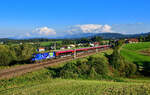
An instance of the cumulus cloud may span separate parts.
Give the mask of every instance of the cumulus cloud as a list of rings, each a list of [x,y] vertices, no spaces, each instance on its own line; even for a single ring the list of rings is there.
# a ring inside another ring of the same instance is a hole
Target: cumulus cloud
[[[46,27],[42,27],[40,28],[35,28],[37,29],[33,30],[33,33],[39,33],[37,34],[47,36],[50,35],[56,35],[56,33],[54,29]]]
[[[97,33],[108,32],[112,32],[112,27],[111,26],[106,24],[107,25],[93,24],[86,24],[82,25],[77,25],[70,27],[71,28],[67,31],[72,34],[77,33]]]
[[[106,24],[106,25],[103,26],[102,31],[103,32],[112,32],[111,28],[112,30],[112,27]]]
[[[26,33],[25,36],[30,37],[32,35],[30,33]]]
[[[85,25],[79,25],[75,26],[78,27],[85,33],[98,32],[96,31],[102,28],[102,25],[92,24],[87,24]]]

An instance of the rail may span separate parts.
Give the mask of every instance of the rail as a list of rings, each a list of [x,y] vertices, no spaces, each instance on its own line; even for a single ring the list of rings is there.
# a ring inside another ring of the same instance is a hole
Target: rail
[[[75,59],[73,56],[69,56],[61,58],[50,60],[48,60],[48,61],[36,64],[28,64],[15,67],[1,70],[0,73],[0,79],[2,79],[6,78],[6,79],[22,75],[26,73],[41,69],[42,68],[46,67],[53,66],[60,64],[64,62],[66,62],[76,59],[86,57],[96,53],[99,52],[109,49],[108,48],[101,50],[97,50],[97,52],[94,51],[92,52],[83,53],[79,55],[76,55]]]

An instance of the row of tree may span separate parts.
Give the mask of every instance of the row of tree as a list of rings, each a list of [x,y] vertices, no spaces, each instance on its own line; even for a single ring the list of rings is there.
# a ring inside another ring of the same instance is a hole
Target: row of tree
[[[150,34],[146,36],[145,37],[141,36],[138,38],[140,42],[146,42],[150,41]]]
[[[31,45],[25,44],[21,44],[23,45],[0,45],[0,65],[6,65],[4,66],[8,65],[19,64],[17,63],[22,64],[30,61],[30,57],[31,58],[33,53],[35,52],[35,48]]]

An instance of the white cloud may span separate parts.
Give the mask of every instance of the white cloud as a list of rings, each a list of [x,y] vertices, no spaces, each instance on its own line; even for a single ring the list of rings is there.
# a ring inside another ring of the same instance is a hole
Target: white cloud
[[[37,34],[47,36],[50,35],[56,35],[56,33],[54,29],[46,27],[42,27],[40,28],[35,28],[37,29],[33,30],[33,33],[39,33]]]
[[[26,33],[26,36],[29,37],[32,35],[30,33]]]
[[[102,28],[102,25],[94,24],[87,24],[85,25],[77,25],[78,28],[79,26],[81,30],[85,33],[98,32],[96,31]]]
[[[72,34],[79,33],[97,33],[108,32],[112,32],[111,28],[112,30],[112,27],[111,26],[106,24],[107,25],[93,24],[86,24],[82,25],[76,25],[71,27],[68,32]]]
[[[112,32],[111,28],[112,30],[112,27],[106,24],[106,25],[103,26],[102,31],[103,32]]]

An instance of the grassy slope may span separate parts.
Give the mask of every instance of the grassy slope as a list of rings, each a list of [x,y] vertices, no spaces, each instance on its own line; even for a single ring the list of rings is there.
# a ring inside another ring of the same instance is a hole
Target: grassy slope
[[[119,82],[100,80],[102,81],[94,80],[76,80],[58,79],[53,79],[52,80],[51,75],[49,70],[45,68],[36,72],[29,73],[19,77],[14,78],[7,80],[0,80],[0,95],[102,95],[100,94],[109,95],[114,95],[118,94],[118,95],[122,94],[126,95],[131,94],[131,93],[135,95],[137,94],[142,95],[147,95],[144,93],[150,93],[150,83],[149,78],[147,79],[120,79],[124,81],[123,82]],[[110,50],[106,52],[108,53],[112,53],[112,51]],[[102,55],[103,57],[103,52]]]
[[[121,55],[125,57],[127,60],[132,62],[139,63],[139,64],[143,62],[150,62],[150,56],[147,56],[140,53],[139,51],[144,50],[148,48],[150,48],[150,42],[142,42],[144,43],[140,43],[128,44],[124,45],[122,49],[121,50]]]
[[[138,95],[136,94],[143,95],[147,95],[144,93],[150,93],[150,83],[149,79],[135,79],[137,80],[129,79],[124,79],[123,78],[124,82],[116,82],[110,81],[86,80],[77,80],[59,79],[51,79],[49,72],[47,69],[44,69],[39,71],[27,74],[23,76],[15,78],[8,80],[2,80],[0,81],[0,85],[2,85],[0,88],[0,95],[102,95],[100,94],[109,95],[114,95],[118,94],[118,95],[122,94],[127,95],[132,93],[134,95]]]

